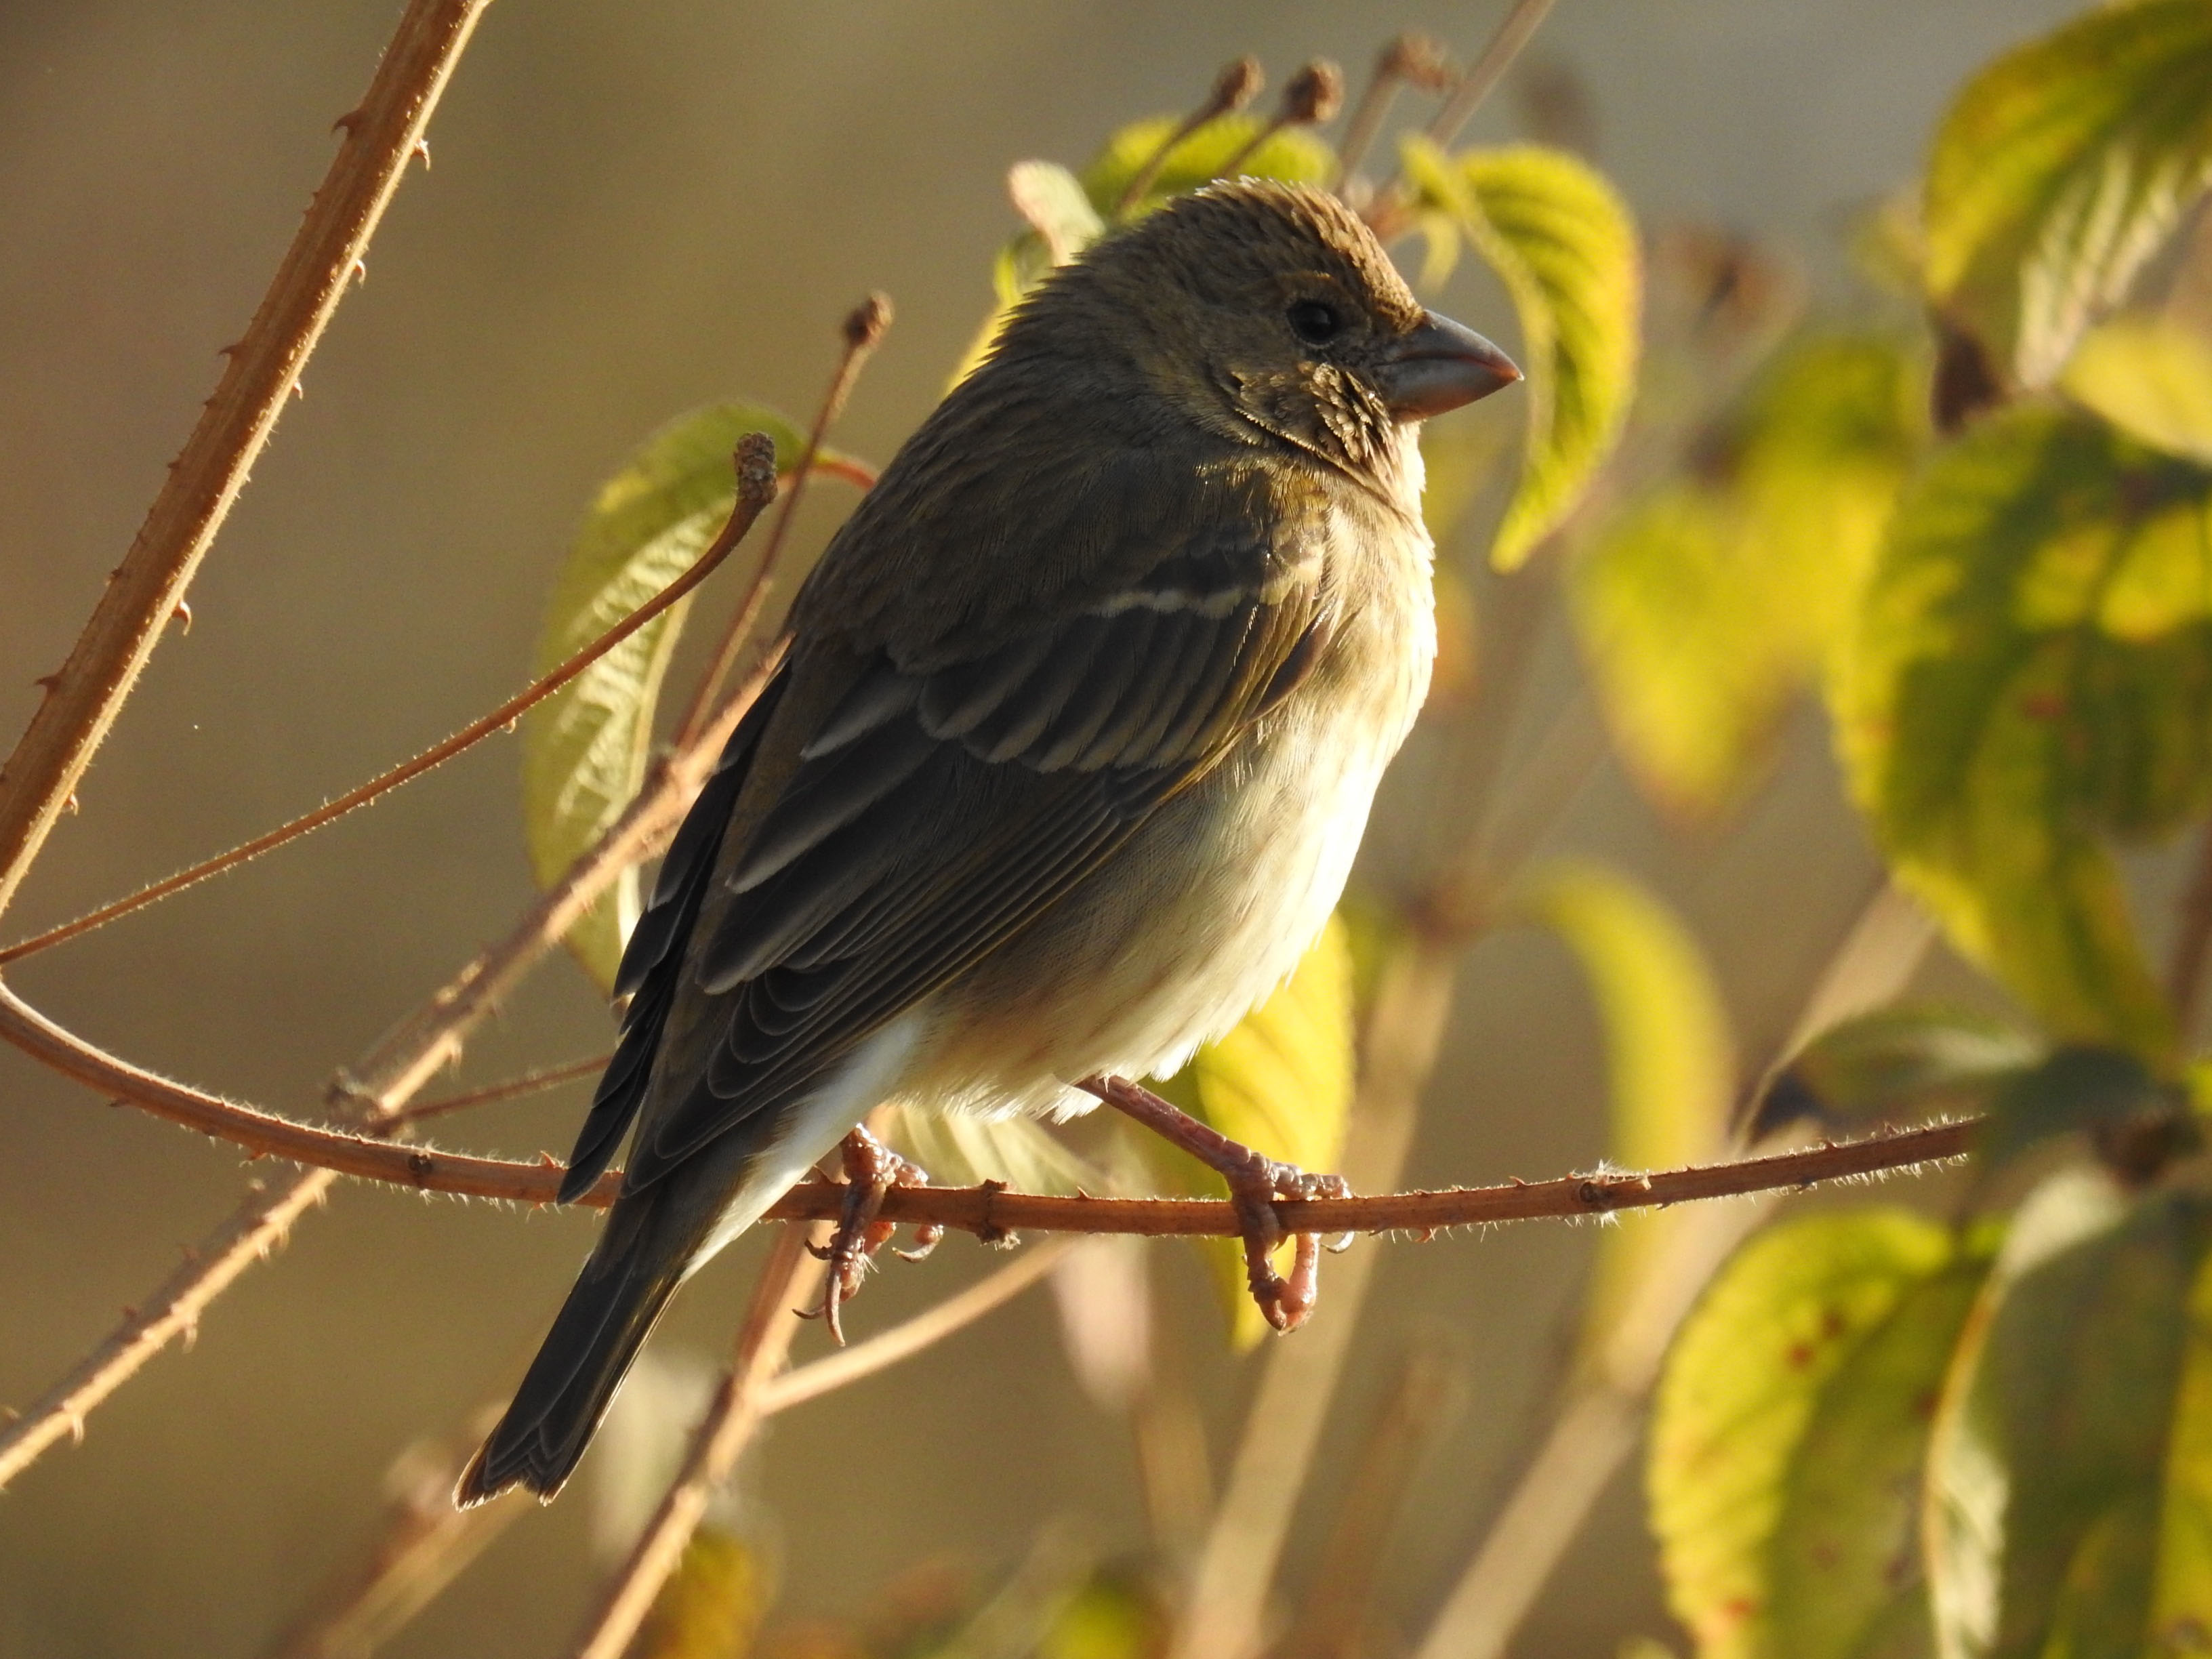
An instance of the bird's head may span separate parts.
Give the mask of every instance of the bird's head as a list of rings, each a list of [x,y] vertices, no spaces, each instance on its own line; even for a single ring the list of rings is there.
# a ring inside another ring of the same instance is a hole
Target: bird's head
[[[1178,199],[1093,247],[1070,287],[1087,289],[1094,317],[1110,325],[1119,312],[1127,325],[1114,331],[1145,381],[1206,424],[1285,441],[1359,474],[1389,478],[1413,424],[1498,391],[1522,376],[1504,352],[1474,331],[1424,308],[1366,225],[1333,196],[1302,186],[1247,179],[1213,185]]]

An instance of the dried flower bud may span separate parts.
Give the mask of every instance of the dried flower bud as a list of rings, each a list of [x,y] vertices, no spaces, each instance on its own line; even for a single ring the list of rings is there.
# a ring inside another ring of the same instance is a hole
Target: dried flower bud
[[[1332,120],[1342,106],[1345,83],[1341,70],[1330,60],[1316,58],[1303,65],[1285,88],[1281,117],[1282,125],[1315,125]]]
[[[848,347],[855,351],[869,351],[878,343],[892,320],[893,308],[889,296],[878,291],[872,293],[848,315],[842,327]]]
[[[756,431],[744,434],[738,441],[733,456],[739,499],[759,506],[773,500],[778,489],[775,441],[766,434]]]
[[[1222,69],[1204,103],[1192,118],[1194,124],[1243,108],[1265,88],[1265,72],[1257,59],[1249,55],[1234,59]]]
[[[1437,93],[1448,88],[1456,77],[1443,46],[1432,37],[1416,32],[1401,33],[1387,45],[1376,64],[1377,76],[1401,80],[1422,90]]]

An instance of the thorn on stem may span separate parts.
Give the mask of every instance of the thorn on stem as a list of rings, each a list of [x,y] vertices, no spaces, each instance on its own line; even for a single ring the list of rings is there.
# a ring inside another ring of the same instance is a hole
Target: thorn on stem
[[[172,610],[171,619],[180,623],[184,633],[188,635],[191,631],[193,621],[193,613],[187,601],[179,599]]]
[[[334,132],[343,131],[349,138],[356,136],[361,125],[365,118],[363,111],[357,107],[340,115],[333,121],[331,131]]]
[[[431,170],[431,154],[426,139],[418,139],[413,147],[411,154],[413,157],[420,160],[425,171]]]

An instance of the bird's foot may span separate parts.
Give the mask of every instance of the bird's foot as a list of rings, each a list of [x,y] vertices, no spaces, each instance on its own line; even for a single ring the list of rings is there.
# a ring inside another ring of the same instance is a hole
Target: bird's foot
[[[1121,1078],[1101,1076],[1083,1079],[1076,1086],[1141,1123],[1219,1173],[1225,1180],[1239,1220],[1249,1291],[1268,1323],[1278,1331],[1292,1331],[1304,1322],[1317,1300],[1319,1235],[1286,1233],[1275,1206],[1275,1200],[1347,1197],[1351,1189],[1341,1176],[1314,1174],[1265,1156],[1210,1127],[1153,1092]],[[1273,1253],[1288,1237],[1295,1240],[1291,1270],[1286,1277],[1275,1270]]]
[[[888,1149],[865,1127],[855,1127],[842,1142],[841,1157],[847,1189],[836,1229],[828,1247],[808,1246],[818,1258],[829,1262],[821,1304],[804,1315],[823,1317],[834,1342],[844,1346],[839,1309],[857,1293],[873,1257],[895,1233],[896,1224],[878,1218],[884,1197],[893,1188],[928,1185],[929,1175],[918,1165]],[[917,1261],[929,1255],[943,1235],[941,1226],[929,1225],[917,1229],[915,1249],[894,1251],[903,1259]]]

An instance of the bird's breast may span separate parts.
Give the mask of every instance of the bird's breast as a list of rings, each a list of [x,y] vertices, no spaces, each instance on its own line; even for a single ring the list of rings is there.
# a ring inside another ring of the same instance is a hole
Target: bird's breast
[[[929,1092],[954,1108],[1066,1109],[1088,1103],[1062,1085],[1094,1072],[1155,1077],[1176,1069],[1196,1046],[1224,1033],[1291,973],[1338,902],[1362,838],[1378,782],[1410,727],[1425,692],[1436,643],[1427,542],[1409,533],[1382,547],[1370,534],[1338,543],[1350,552],[1334,580],[1337,621],[1311,673],[1283,703],[1240,736],[1206,776],[1156,812],[1103,869],[939,1000],[944,1039]]]

